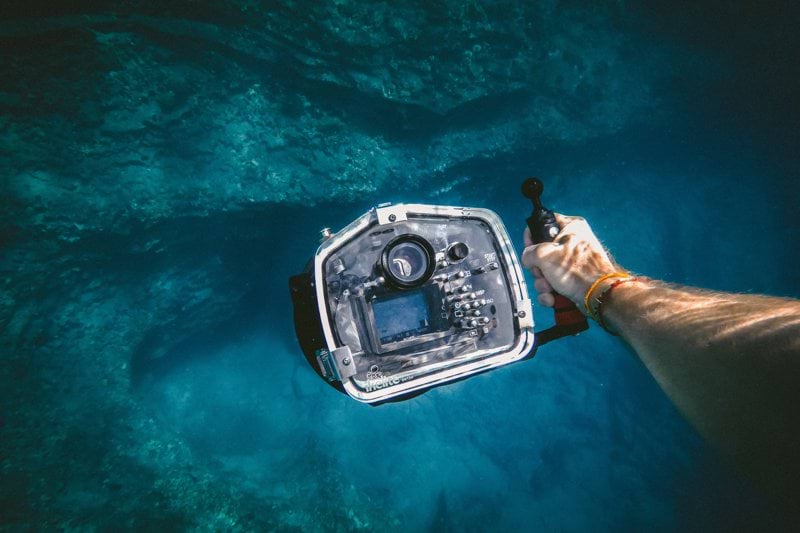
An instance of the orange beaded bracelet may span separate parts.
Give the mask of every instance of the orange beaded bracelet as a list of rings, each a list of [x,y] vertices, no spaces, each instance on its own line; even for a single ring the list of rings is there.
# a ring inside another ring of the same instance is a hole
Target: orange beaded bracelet
[[[611,278],[631,278],[630,274],[622,271],[614,272],[599,277],[590,287],[586,292],[584,299],[584,305],[588,315],[597,322],[597,317],[591,307],[590,303],[594,292],[602,283],[602,282]]]
[[[617,286],[626,282],[639,281],[639,278],[635,277],[619,278],[611,283],[608,288],[601,293],[597,298],[597,307],[595,313],[597,317],[597,323],[605,330],[613,335],[618,336],[618,333],[611,330],[606,325],[603,315],[603,306],[610,296],[612,292]]]

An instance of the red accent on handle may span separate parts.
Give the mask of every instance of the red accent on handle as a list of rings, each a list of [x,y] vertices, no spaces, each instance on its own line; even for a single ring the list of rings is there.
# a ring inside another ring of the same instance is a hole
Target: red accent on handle
[[[560,294],[554,293],[555,302],[554,306],[555,318],[555,324],[561,326],[572,325],[580,323],[586,323],[586,317],[576,306],[572,301]]]

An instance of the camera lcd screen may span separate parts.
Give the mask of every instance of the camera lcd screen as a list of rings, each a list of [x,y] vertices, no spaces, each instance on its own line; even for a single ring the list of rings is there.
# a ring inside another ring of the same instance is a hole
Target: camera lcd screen
[[[381,343],[384,344],[397,341],[408,336],[430,333],[434,329],[430,318],[428,301],[422,289],[405,294],[385,299],[377,299],[373,301],[372,306],[376,328]]]

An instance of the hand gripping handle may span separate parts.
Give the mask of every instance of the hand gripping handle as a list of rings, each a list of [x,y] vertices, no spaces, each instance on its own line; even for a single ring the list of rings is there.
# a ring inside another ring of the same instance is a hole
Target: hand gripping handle
[[[542,182],[536,178],[528,178],[523,183],[521,189],[523,195],[532,201],[533,209],[530,217],[526,219],[533,244],[553,241],[560,229],[553,212],[542,205],[541,197],[544,187]],[[556,325],[551,328],[537,333],[537,347],[552,340],[566,336],[577,334],[588,329],[588,320],[572,301],[562,295],[554,292],[555,302],[554,306],[555,320]]]

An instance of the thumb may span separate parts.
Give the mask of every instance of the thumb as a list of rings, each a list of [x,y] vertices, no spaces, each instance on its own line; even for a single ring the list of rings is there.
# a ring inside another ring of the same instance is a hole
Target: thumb
[[[555,212],[554,215],[557,223],[561,229],[562,229],[570,223],[574,221],[584,220],[583,217],[566,215]]]

